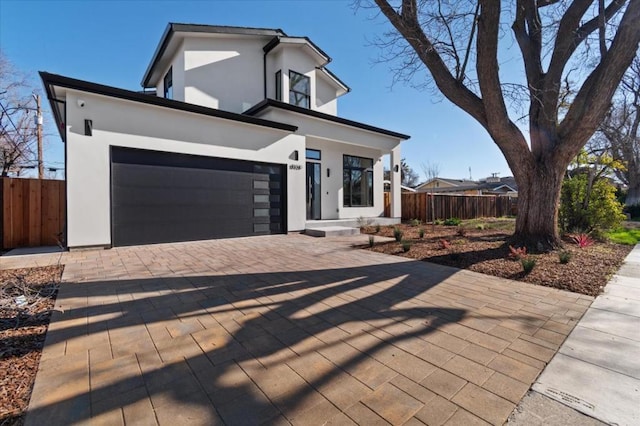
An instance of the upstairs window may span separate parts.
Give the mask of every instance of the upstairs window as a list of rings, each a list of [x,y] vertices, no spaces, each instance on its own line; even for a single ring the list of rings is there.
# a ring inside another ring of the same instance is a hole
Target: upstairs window
[[[293,105],[309,109],[310,107],[310,78],[294,71],[289,71],[289,82],[290,86],[289,97],[289,103]]]
[[[343,203],[344,207],[358,207],[373,206],[373,159],[344,155],[343,158]]]
[[[173,99],[173,90],[172,71],[172,67],[170,67],[167,73],[164,78],[164,98],[169,99]]]
[[[275,73],[275,98],[278,102],[282,100],[282,74],[280,70]]]

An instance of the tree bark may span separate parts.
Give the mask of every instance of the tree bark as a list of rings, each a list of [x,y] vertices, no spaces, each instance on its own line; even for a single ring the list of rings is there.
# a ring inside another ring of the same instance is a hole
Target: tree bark
[[[525,245],[531,250],[542,251],[561,246],[558,227],[558,207],[563,177],[566,166],[562,167],[557,161],[537,161],[532,167],[525,167],[516,168],[515,177],[518,184],[518,212],[527,212],[523,214],[516,214],[516,228],[513,239],[520,244]]]

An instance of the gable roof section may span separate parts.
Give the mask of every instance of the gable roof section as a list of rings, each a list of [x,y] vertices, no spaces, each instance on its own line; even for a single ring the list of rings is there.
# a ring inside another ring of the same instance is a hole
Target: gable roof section
[[[148,87],[152,72],[158,62],[165,52],[170,41],[174,34],[179,32],[188,33],[230,34],[256,36],[271,36],[276,37],[280,36],[287,37],[286,33],[280,29],[259,28],[245,27],[223,26],[195,24],[169,23],[166,28],[147,68],[144,75],[141,83],[143,87]]]
[[[225,111],[182,102],[133,91],[113,87],[40,71],[39,73],[45,87],[48,98],[51,104],[58,127],[61,132],[64,124],[61,113],[57,105],[60,101],[55,95],[54,87],[67,88],[145,104],[214,117],[291,132],[296,132],[296,126]]]
[[[268,108],[276,108],[328,121],[353,127],[405,140],[409,139],[410,136],[362,123],[335,116],[317,111],[296,106],[271,99],[266,99],[257,104],[244,112],[243,114],[252,116]]]

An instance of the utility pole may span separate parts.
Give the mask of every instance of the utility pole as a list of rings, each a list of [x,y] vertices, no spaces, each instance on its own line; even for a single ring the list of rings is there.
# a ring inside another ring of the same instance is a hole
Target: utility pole
[[[37,128],[37,134],[38,174],[39,179],[44,179],[43,149],[42,132],[42,127],[43,121],[41,109],[41,100],[40,95],[34,95],[37,105],[37,114],[35,119]]]

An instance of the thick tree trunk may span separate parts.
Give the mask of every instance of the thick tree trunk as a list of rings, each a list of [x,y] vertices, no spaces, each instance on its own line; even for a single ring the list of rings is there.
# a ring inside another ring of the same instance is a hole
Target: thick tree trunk
[[[628,190],[625,202],[625,205],[628,206],[640,205],[640,180],[637,176],[632,176],[632,173],[629,173],[628,184]]]
[[[538,162],[535,166],[528,168],[524,167],[519,169],[515,174],[519,189],[518,196],[518,214],[516,218],[516,229],[513,238],[515,244],[528,247],[528,249],[542,252],[556,248],[561,245],[558,229],[558,211],[561,187],[564,174],[566,168],[560,165],[556,167],[550,162]]]

